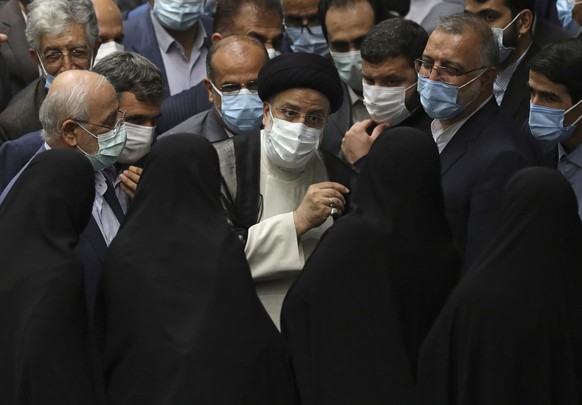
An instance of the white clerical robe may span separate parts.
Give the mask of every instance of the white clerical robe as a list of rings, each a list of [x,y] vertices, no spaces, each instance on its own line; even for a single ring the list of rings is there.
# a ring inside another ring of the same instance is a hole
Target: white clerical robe
[[[281,306],[286,293],[303,267],[305,261],[315,248],[324,231],[333,224],[331,216],[319,227],[309,230],[298,241],[292,213],[301,203],[309,186],[314,183],[328,181],[327,171],[320,155],[316,153],[302,172],[290,172],[272,165],[263,152],[265,133],[261,131],[260,193],[263,197],[263,209],[258,223],[249,228],[245,251],[256,287],[258,296],[276,325],[279,327]]]

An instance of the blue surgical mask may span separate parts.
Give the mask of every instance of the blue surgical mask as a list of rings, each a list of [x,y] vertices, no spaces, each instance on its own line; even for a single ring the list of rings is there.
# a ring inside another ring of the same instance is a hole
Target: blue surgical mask
[[[582,1],[568,0],[557,0],[556,4],[557,14],[558,18],[566,32],[570,34],[572,37],[576,37],[582,32],[582,28],[574,19],[573,21],[572,12],[574,7],[579,4],[582,4]]]
[[[97,139],[99,148],[97,152],[92,155],[84,151],[77,144],[77,147],[90,161],[95,171],[101,170],[109,167],[118,161],[124,148],[126,141],[126,130],[125,123],[122,122],[113,129],[105,133],[99,135],[95,135],[85,128],[84,126],[77,122],[78,125],[87,133]]]
[[[188,29],[195,25],[204,13],[205,0],[156,0],[154,5],[153,14],[161,25],[166,28],[177,31],[183,31]]]
[[[491,28],[495,38],[496,38],[498,44],[500,56],[500,62],[504,62],[511,53],[513,51],[517,48],[513,47],[506,47],[503,43],[504,31],[514,23],[521,14],[522,13],[518,13],[513,20],[502,29],[500,28]]]
[[[324,57],[329,55],[329,51],[326,40],[323,34],[322,27],[318,26],[310,27],[306,26],[300,27],[286,27],[285,30],[292,42],[290,46],[294,52],[303,52],[317,54]]]
[[[564,127],[564,119],[565,115],[580,104],[582,100],[580,101],[567,110],[535,105],[530,101],[529,127],[532,134],[536,139],[544,141],[556,141],[563,142],[569,139],[576,128],[576,124],[580,121],[582,115],[571,125]]]
[[[329,51],[333,59],[339,75],[343,82],[353,89],[358,91],[362,91],[362,62],[360,50],[344,52],[337,52]]]
[[[228,129],[236,134],[247,131],[259,128],[262,122],[263,110],[263,104],[257,93],[252,92],[245,88],[243,88],[236,94],[223,93],[211,82],[210,82],[215,91],[221,96],[221,107],[219,113]]]
[[[464,111],[466,107],[472,103],[478,96],[478,95],[464,105],[457,104],[458,98],[459,90],[468,85],[480,77],[486,70],[486,68],[483,72],[463,85],[459,86],[431,80],[419,74],[416,76],[418,77],[417,90],[420,95],[421,103],[426,113],[433,119],[443,120],[452,119]]]
[[[50,89],[51,86],[53,81],[54,81],[55,77],[47,72],[45,68],[41,58],[40,57],[38,58],[41,66],[41,71],[42,69],[45,79],[45,87],[47,90]]]

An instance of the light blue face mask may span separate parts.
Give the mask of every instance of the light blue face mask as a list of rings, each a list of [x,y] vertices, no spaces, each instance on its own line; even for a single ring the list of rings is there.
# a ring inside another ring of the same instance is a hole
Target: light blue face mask
[[[317,54],[324,57],[329,55],[329,49],[325,38],[321,26],[315,26],[311,27],[305,26],[300,27],[286,27],[285,30],[292,42],[290,46],[294,52],[303,52]]]
[[[219,113],[224,123],[229,130],[237,134],[259,128],[262,122],[263,110],[263,103],[257,94],[252,92],[243,87],[237,94],[222,93],[212,82],[210,82],[215,91],[221,96],[221,107]]]
[[[329,51],[333,59],[339,75],[343,82],[353,89],[361,92],[363,90],[362,81],[362,62],[360,50],[344,52],[337,52]]]
[[[529,127],[532,134],[536,139],[543,141],[554,141],[563,142],[569,139],[576,128],[576,124],[580,121],[582,115],[571,125],[564,127],[564,118],[567,113],[581,104],[582,100],[580,101],[567,110],[535,105],[530,101]]]
[[[504,38],[504,31],[514,23],[522,13],[518,13],[512,21],[503,28],[491,28],[492,31],[497,41],[500,55],[500,62],[504,62],[511,53],[513,51],[517,48],[514,47],[506,47],[503,42]]]
[[[77,145],[77,147],[90,161],[95,171],[101,170],[109,167],[116,163],[121,155],[126,143],[126,129],[125,124],[122,120],[118,125],[117,123],[115,127],[106,133],[98,135],[95,135],[78,122],[76,123],[86,132],[98,140],[98,152],[92,155],[86,152]]]
[[[480,77],[486,71],[485,67],[483,72],[463,85],[459,86],[431,80],[419,74],[416,76],[418,77],[417,90],[420,95],[421,103],[426,113],[433,119],[443,120],[452,119],[464,111],[466,107],[472,103],[478,96],[478,95],[464,105],[457,104],[458,95],[460,89],[468,85]]]
[[[557,16],[562,25],[565,30],[569,34],[573,37],[577,37],[582,32],[582,28],[574,19],[573,21],[572,12],[574,7],[579,4],[582,4],[582,1],[568,0],[557,0],[556,5],[557,12]]]
[[[154,5],[153,14],[161,25],[166,28],[177,31],[183,31],[188,29],[195,25],[204,13],[205,7],[205,1],[203,0],[194,1],[182,0],[156,0]]]

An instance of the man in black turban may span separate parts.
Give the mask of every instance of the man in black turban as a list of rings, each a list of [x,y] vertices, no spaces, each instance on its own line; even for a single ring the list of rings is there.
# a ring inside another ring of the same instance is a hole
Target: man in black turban
[[[259,297],[275,323],[279,326],[279,315],[283,298],[323,233],[347,208],[345,196],[348,192],[354,174],[336,157],[318,150],[323,129],[330,113],[335,112],[342,104],[343,94],[339,76],[331,62],[318,55],[302,53],[290,53],[273,58],[263,67],[258,76],[258,93],[264,104],[263,130],[239,134],[233,138],[214,144],[219,154],[224,181],[223,200],[229,219],[243,243]]]

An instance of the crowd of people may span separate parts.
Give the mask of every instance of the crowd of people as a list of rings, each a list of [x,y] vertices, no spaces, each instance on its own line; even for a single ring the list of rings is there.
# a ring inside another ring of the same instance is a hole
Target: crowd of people
[[[290,404],[531,405],[582,404],[582,0],[9,0],[0,4],[0,404],[66,404]]]

